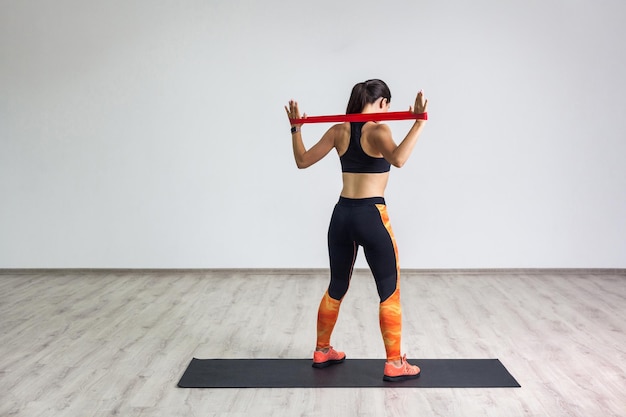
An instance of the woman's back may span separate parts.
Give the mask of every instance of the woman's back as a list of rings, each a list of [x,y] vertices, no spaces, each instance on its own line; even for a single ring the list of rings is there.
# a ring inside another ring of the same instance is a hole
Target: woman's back
[[[351,198],[383,197],[389,176],[389,164],[375,146],[374,138],[379,124],[370,122],[368,123],[344,123],[336,137],[335,147],[341,160],[343,185],[341,196]]]

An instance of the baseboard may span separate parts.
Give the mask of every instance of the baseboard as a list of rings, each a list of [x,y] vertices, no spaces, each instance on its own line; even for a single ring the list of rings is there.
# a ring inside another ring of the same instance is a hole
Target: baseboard
[[[328,275],[328,268],[163,268],[159,269],[151,268],[0,268],[0,275],[36,275],[69,274],[103,273],[110,274],[144,273],[157,274],[188,273],[207,273],[214,274],[219,273],[253,275]],[[626,269],[622,268],[478,268],[456,269],[451,268],[431,269],[421,269],[407,268],[402,270],[403,276],[412,275],[544,275],[622,275],[626,276]],[[354,272],[360,274],[370,273],[368,268],[357,268]]]

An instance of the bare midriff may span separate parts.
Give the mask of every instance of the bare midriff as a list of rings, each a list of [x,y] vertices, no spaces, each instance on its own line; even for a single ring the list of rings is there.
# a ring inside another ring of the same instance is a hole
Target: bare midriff
[[[360,198],[379,197],[384,197],[384,193],[386,188],[389,176],[389,172],[379,173],[346,173],[342,173],[343,183],[343,188],[341,194],[342,197],[356,199]]]

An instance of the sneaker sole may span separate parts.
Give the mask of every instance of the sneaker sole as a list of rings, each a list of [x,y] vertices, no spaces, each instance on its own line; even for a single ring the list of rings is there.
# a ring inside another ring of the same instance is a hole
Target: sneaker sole
[[[315,368],[325,368],[329,366],[339,364],[344,362],[346,358],[345,357],[339,360],[330,360],[323,362],[321,362],[317,363],[315,362],[311,365]]]
[[[420,372],[414,375],[410,375],[390,376],[384,375],[382,380],[389,382],[399,382],[418,378],[421,374],[421,370]]]

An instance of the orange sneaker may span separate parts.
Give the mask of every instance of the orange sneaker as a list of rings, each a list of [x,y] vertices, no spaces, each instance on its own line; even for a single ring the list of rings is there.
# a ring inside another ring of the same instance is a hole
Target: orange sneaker
[[[315,351],[314,353],[312,366],[316,368],[324,368],[332,365],[341,363],[345,361],[346,356],[344,352],[337,352],[331,346],[325,354],[323,351]]]
[[[414,365],[410,365],[406,360],[406,354],[401,358],[402,364],[399,368],[395,366],[391,363],[387,362],[385,364],[383,381],[395,382],[418,378],[420,375],[421,371],[419,367]]]

